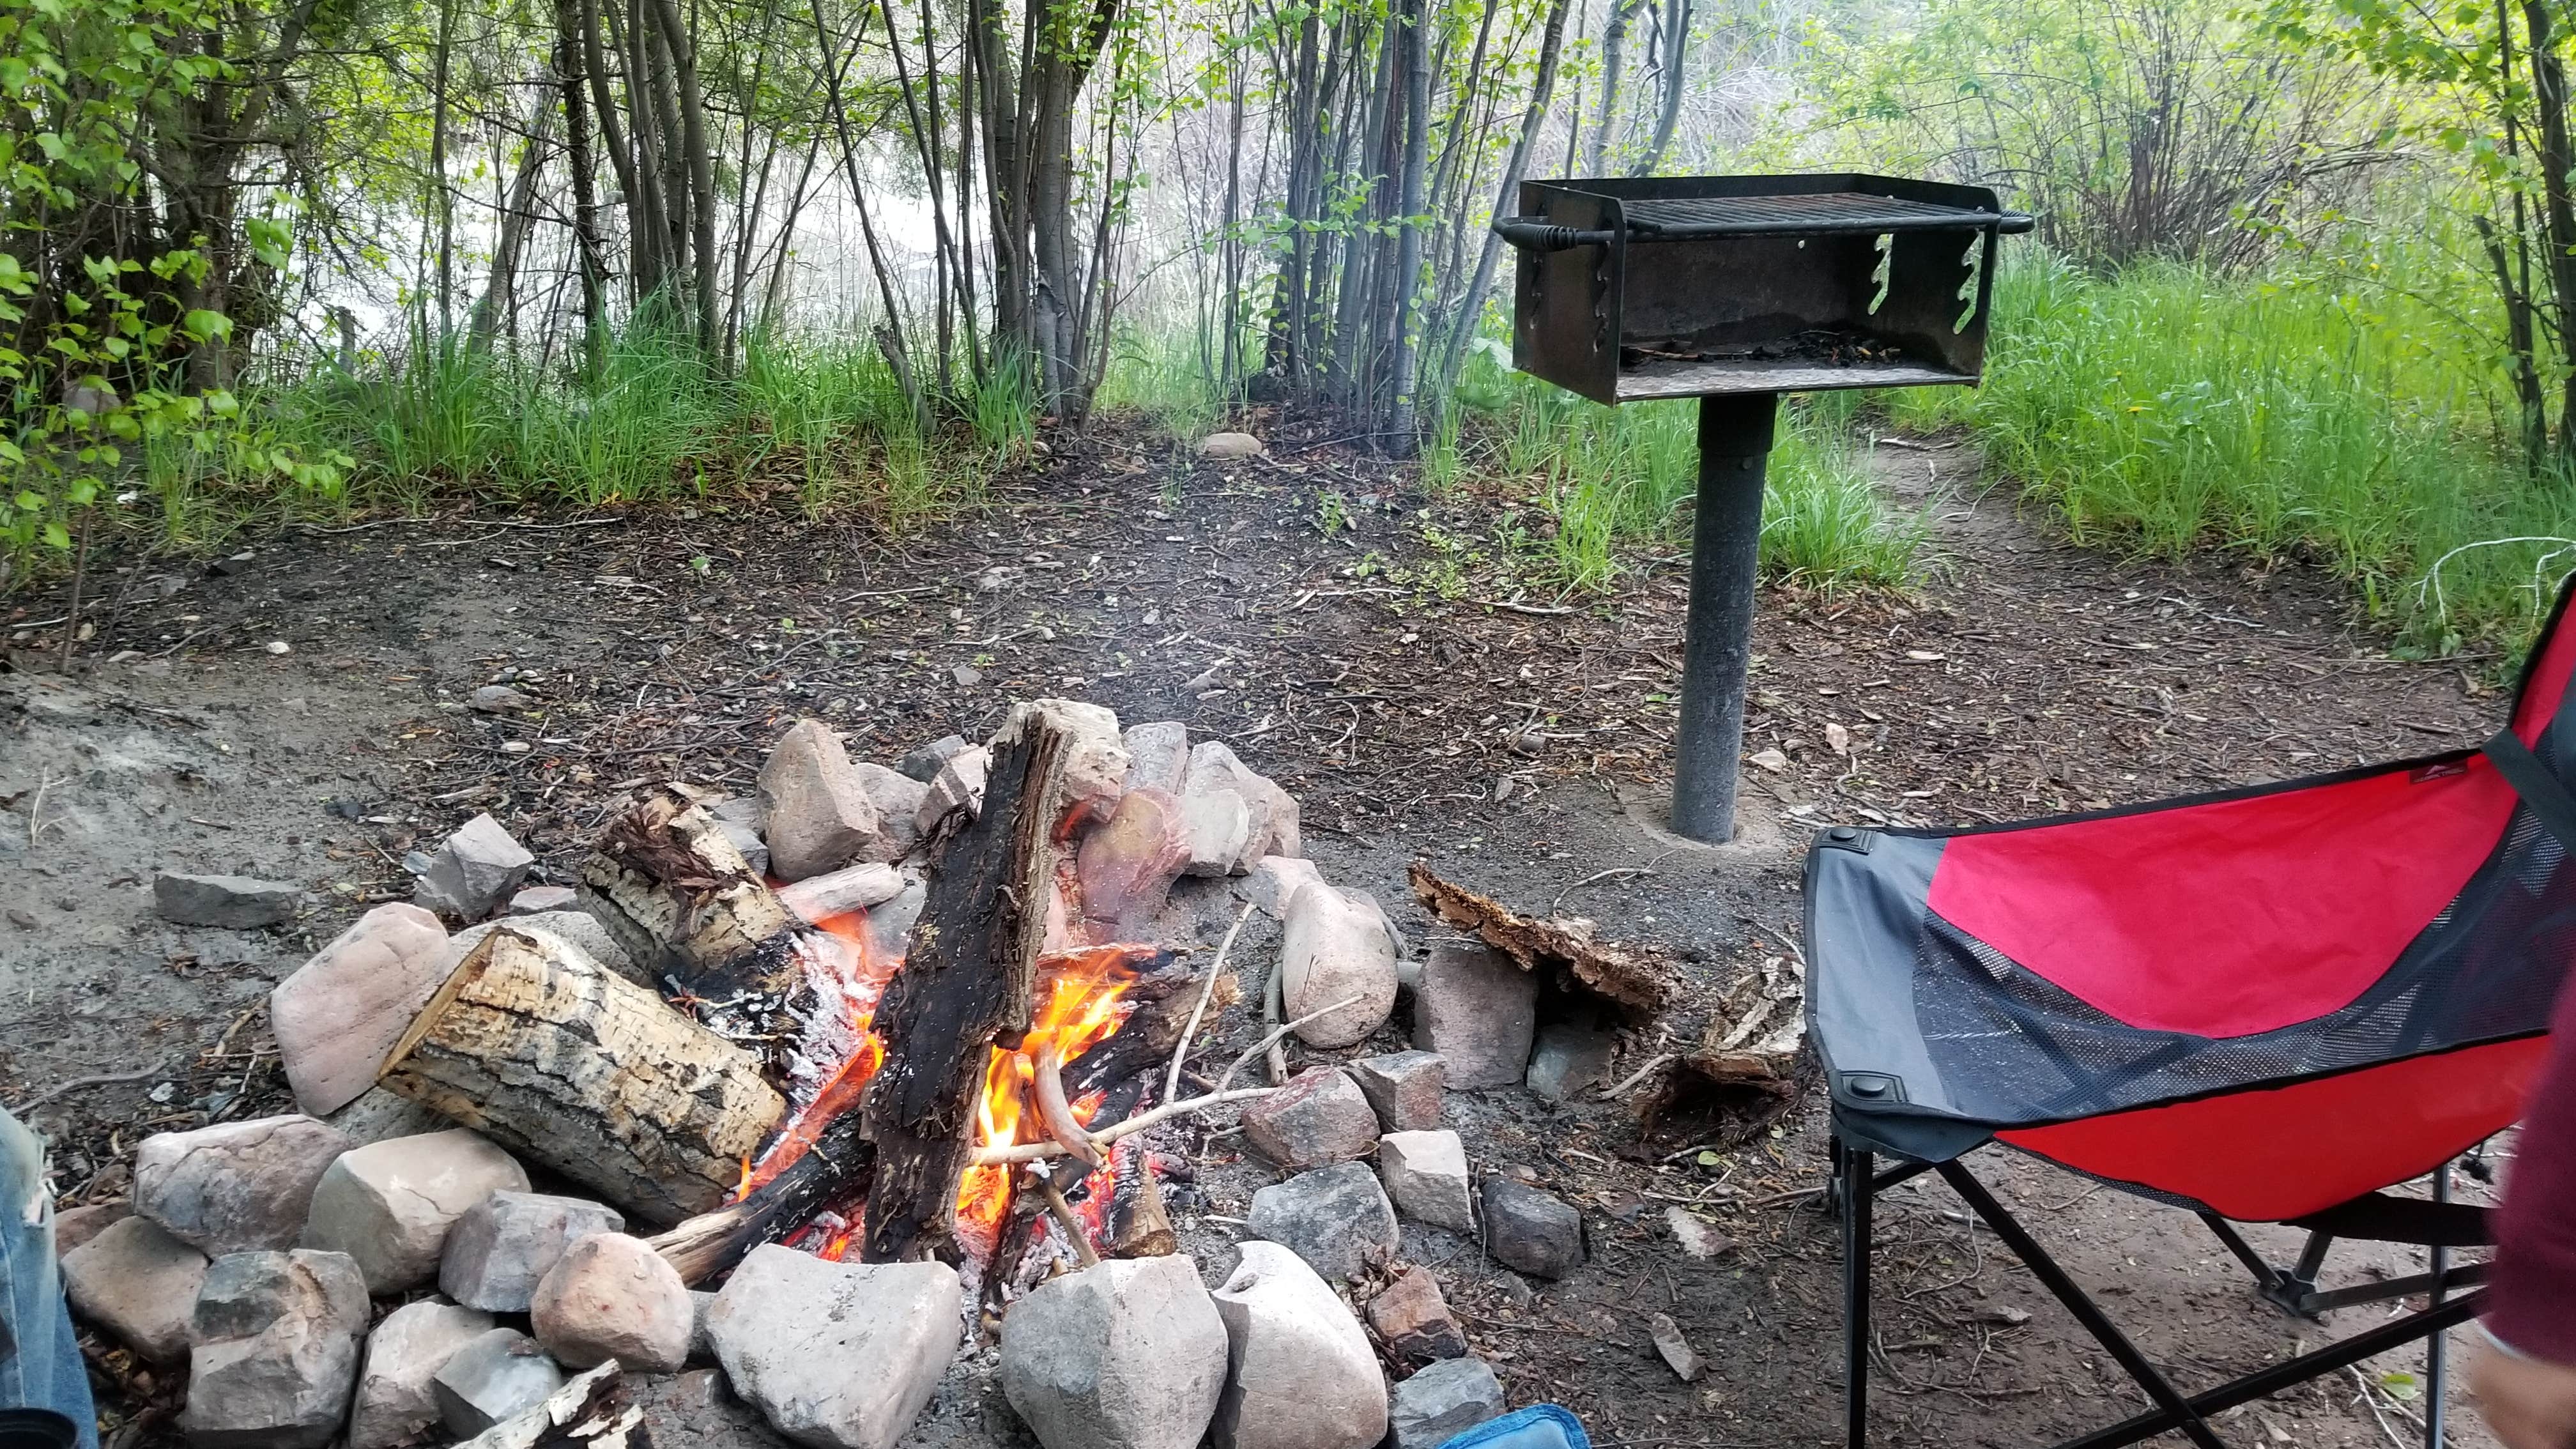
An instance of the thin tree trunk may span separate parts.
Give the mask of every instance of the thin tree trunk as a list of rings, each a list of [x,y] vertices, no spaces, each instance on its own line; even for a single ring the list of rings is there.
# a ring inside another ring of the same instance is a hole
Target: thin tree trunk
[[[712,149],[705,128],[694,38],[685,26],[675,0],[654,0],[663,31],[674,60],[684,155],[691,205],[698,341],[700,353],[710,366],[718,365],[721,349]]]
[[[486,353],[505,313],[515,314],[515,278],[534,217],[537,188],[551,143],[556,111],[550,96],[541,105],[534,127],[526,139],[520,164],[512,179],[497,230],[495,250],[485,290],[475,307],[469,323],[468,351]]]
[[[659,226],[646,227],[635,159],[612,92],[601,39],[600,0],[579,0],[583,66],[599,119],[601,136],[629,218],[629,270],[637,303],[656,286],[659,267],[652,241]]]
[[[1365,361],[1362,321],[1368,301],[1370,265],[1373,255],[1367,227],[1353,227],[1346,236],[1334,321],[1332,387],[1343,406],[1364,406],[1361,376]],[[1373,222],[1382,217],[1383,167],[1375,164],[1382,159],[1381,139],[1386,125],[1393,84],[1396,41],[1391,20],[1381,34],[1366,118],[1356,141],[1373,168],[1369,178],[1370,196],[1366,220]]]
[[[1601,96],[1591,144],[1587,154],[1585,176],[1604,175],[1606,154],[1616,128],[1624,64],[1625,37],[1639,0],[1613,0],[1602,39],[1602,73]]]
[[[632,123],[634,189],[629,194],[629,209],[633,230],[649,240],[653,266],[649,274],[639,271],[637,301],[638,311],[657,310],[673,279],[680,274],[684,262],[670,228],[670,216],[663,190],[661,131],[646,59],[647,48],[641,27],[634,24],[632,10],[608,12],[624,58],[626,111]]]
[[[2527,47],[2539,133],[2536,158],[2542,175],[2548,269],[2556,315],[2561,364],[2570,368],[2562,384],[2558,451],[2563,466],[2576,463],[2576,374],[2576,203],[2571,203],[2569,171],[2576,158],[2571,151],[2568,121],[2569,95],[2565,68],[2552,33],[2553,15],[2544,0],[2523,0]]]
[[[898,292],[884,258],[866,201],[866,187],[857,163],[854,135],[849,123],[840,88],[840,63],[819,0],[809,0],[831,118],[840,142],[846,177],[860,220],[864,241],[886,314],[876,336],[921,432],[927,435],[930,423],[926,402],[913,375],[904,339]],[[869,12],[861,11],[862,27]],[[853,37],[854,50],[860,38]]]
[[[1661,104],[1655,130],[1649,147],[1630,172],[1635,177],[1651,176],[1662,166],[1678,122],[1685,87],[1691,7],[1690,0],[1667,0],[1663,58]]]
[[[1542,34],[1537,71],[1520,133],[1504,169],[1492,214],[1499,217],[1517,214],[1519,188],[1528,159],[1539,143],[1559,66],[1570,0],[1553,0]],[[1438,384],[1433,390],[1435,405],[1444,407],[1453,391],[1467,345],[1477,331],[1499,256],[1501,238],[1487,229],[1474,278],[1454,315],[1439,365]]]
[[[1391,447],[1401,457],[1414,451],[1415,389],[1418,359],[1413,337],[1416,295],[1419,290],[1422,248],[1421,218],[1425,209],[1430,82],[1423,31],[1429,20],[1428,0],[1410,0],[1403,30],[1401,60],[1406,110],[1396,256],[1390,281],[1394,299],[1387,436],[1380,438],[1381,452]]]
[[[580,280],[583,327],[583,375],[586,380],[598,379],[606,330],[603,259],[601,255],[583,40],[583,0],[557,0],[556,73],[566,122],[567,162],[574,201],[574,241]]]
[[[440,0],[432,70],[433,104],[430,162],[437,229],[436,282],[440,345],[443,350],[452,326],[452,273],[453,239],[452,210],[446,163],[449,116],[448,78],[452,46],[454,0]]]

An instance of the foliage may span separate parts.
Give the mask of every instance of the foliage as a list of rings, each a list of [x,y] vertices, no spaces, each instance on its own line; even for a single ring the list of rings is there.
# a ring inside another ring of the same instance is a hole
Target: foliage
[[[2260,566],[2283,558],[2314,562],[2354,582],[2365,607],[2431,648],[2456,648],[2466,640],[2517,635],[2534,620],[2567,563],[2560,538],[2576,535],[2576,494],[2498,454],[2477,358],[2445,345],[2451,322],[2410,301],[2403,284],[2364,294],[2335,273],[2230,279],[2177,264],[2147,264],[2103,279],[2041,254],[2002,271],[1984,387],[1887,394],[1883,402],[1899,425],[1921,429],[1965,421],[2000,468],[2061,511],[2077,539],[2176,558],[2205,545],[2229,550]],[[2432,264],[2422,248],[2381,247],[2380,257]]]

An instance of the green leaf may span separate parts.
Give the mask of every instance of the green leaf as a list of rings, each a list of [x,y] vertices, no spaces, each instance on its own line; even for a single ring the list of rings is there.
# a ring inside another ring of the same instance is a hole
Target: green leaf
[[[192,338],[201,343],[220,337],[229,342],[232,330],[232,321],[222,313],[207,309],[191,309],[182,319],[182,328]]]

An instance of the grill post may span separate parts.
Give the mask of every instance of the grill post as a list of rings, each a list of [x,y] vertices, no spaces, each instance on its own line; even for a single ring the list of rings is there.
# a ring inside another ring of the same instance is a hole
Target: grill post
[[[1680,835],[1720,845],[1732,839],[1734,828],[1766,463],[1774,439],[1778,394],[1765,392],[1703,395],[1698,426],[1699,466],[1680,721],[1676,742],[1676,776],[1671,827]]]

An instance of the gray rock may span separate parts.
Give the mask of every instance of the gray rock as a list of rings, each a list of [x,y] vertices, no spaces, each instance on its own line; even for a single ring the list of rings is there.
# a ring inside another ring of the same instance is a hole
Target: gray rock
[[[990,752],[982,746],[975,746],[949,757],[934,777],[916,814],[916,828],[921,835],[928,835],[948,813],[962,809],[971,816],[979,812],[990,765]]]
[[[754,1249],[734,1271],[707,1314],[708,1333],[735,1391],[762,1411],[775,1429],[798,1443],[828,1449],[893,1449],[928,1402],[960,1343],[961,1292],[955,1269],[933,1261],[883,1264],[834,1263],[774,1245]]]
[[[1046,1449],[1195,1449],[1212,1421],[1227,1374],[1226,1328],[1188,1257],[1175,1255],[1108,1261],[1050,1280],[1013,1305],[1001,1332],[999,1375],[1006,1397]]]
[[[1369,1057],[1350,1062],[1346,1068],[1388,1133],[1437,1129],[1442,1124],[1446,1074],[1446,1059],[1436,1052],[1413,1050]]]
[[[1245,852],[1250,838],[1251,816],[1241,796],[1230,789],[1179,798],[1182,827],[1190,847],[1185,872],[1192,876],[1213,878],[1228,875]]]
[[[1378,1164],[1388,1195],[1401,1214],[1432,1225],[1472,1235],[1475,1225],[1468,1164],[1461,1140],[1456,1131],[1437,1129],[1389,1133],[1380,1142]]]
[[[446,918],[464,922],[481,921],[520,887],[534,864],[534,858],[487,812],[471,818],[430,853],[427,868],[418,875],[413,903]]]
[[[692,1316],[691,1337],[687,1352],[687,1363],[693,1367],[708,1365],[717,1361],[712,1338],[709,1332],[707,1316],[717,1297],[714,1291],[691,1290]]]
[[[1397,1217],[1375,1173],[1363,1163],[1345,1163],[1300,1174],[1255,1192],[1247,1226],[1253,1236],[1289,1247],[1328,1280],[1341,1281],[1359,1277],[1369,1263],[1390,1261],[1401,1241]]]
[[[143,1217],[129,1217],[112,1224],[61,1259],[61,1271],[70,1305],[85,1319],[100,1326],[147,1360],[170,1363],[187,1355],[193,1305],[208,1268],[207,1256]]]
[[[54,1220],[54,1244],[58,1260],[92,1241],[109,1227],[134,1215],[130,1203],[84,1205],[56,1212]]]
[[[1537,977],[1499,953],[1479,945],[1436,944],[1423,966],[1415,994],[1414,1046],[1439,1053],[1446,1061],[1446,1085],[1453,1090],[1474,1090],[1511,1086],[1524,1078],[1535,1027]]]
[[[1320,873],[1312,861],[1297,856],[1265,855],[1255,861],[1237,889],[1242,896],[1274,919],[1284,918],[1289,901],[1307,884],[1321,882]]]
[[[465,1213],[496,1191],[528,1191],[527,1174],[508,1154],[471,1131],[457,1129],[420,1136],[391,1139],[349,1151],[332,1162],[315,1191],[302,1243],[308,1247],[344,1252],[356,1260],[370,1294],[387,1297],[429,1282],[436,1274],[449,1230]]]
[[[1431,1449],[1463,1431],[1500,1416],[1505,1411],[1501,1387],[1490,1366],[1476,1357],[1460,1357],[1436,1361],[1395,1385],[1390,1415],[1391,1449]]]
[[[1397,997],[1396,951],[1379,912],[1318,881],[1301,887],[1289,901],[1281,938],[1282,1005],[1286,1019],[1315,1018],[1296,1028],[1296,1034],[1310,1045],[1329,1049],[1353,1046],[1388,1021]]]
[[[335,1112],[371,1089],[388,1054],[452,970],[448,935],[435,914],[411,904],[389,903],[372,908],[271,991],[268,1010],[289,1082],[301,1110],[318,1117]]]
[[[867,761],[858,761],[852,767],[878,813],[879,818],[890,839],[891,859],[907,854],[919,838],[918,812],[927,792],[927,785],[890,768]]]
[[[624,1377],[616,1364],[603,1364],[568,1380],[548,1396],[459,1444],[456,1449],[533,1449],[576,1441],[603,1449],[657,1449],[664,1441],[638,1433],[640,1415],[600,1412],[625,1403]]]
[[[358,1145],[353,1138],[311,1117],[289,1115],[149,1136],[135,1149],[134,1202],[137,1212],[211,1257],[253,1250],[290,1248],[301,1233],[317,1183],[334,1160]]]
[[[450,1129],[456,1124],[431,1107],[404,1098],[383,1087],[374,1087],[324,1120],[361,1146],[398,1137],[414,1136]]]
[[[431,1378],[432,1394],[445,1430],[456,1439],[478,1435],[541,1404],[567,1384],[566,1376],[534,1340],[512,1328],[492,1328],[458,1348]]]
[[[1124,731],[1123,740],[1130,759],[1124,787],[1131,790],[1146,787],[1158,788],[1176,795],[1183,794],[1188,768],[1190,747],[1185,724],[1177,720],[1133,724]]]
[[[1368,1324],[1398,1359],[1418,1365],[1468,1354],[1467,1342],[1430,1269],[1413,1264],[1395,1268],[1386,1286],[1367,1305]]]
[[[371,1308],[355,1263],[340,1253],[299,1251],[235,1253],[213,1261],[194,1307],[187,1400],[178,1424],[192,1445],[215,1449],[316,1449],[337,1437],[350,1406]]]
[[[469,1208],[448,1231],[438,1270],[439,1290],[461,1305],[490,1312],[528,1312],[539,1284],[576,1241],[596,1233],[622,1233],[627,1223],[613,1207],[577,1198],[502,1189]]]
[[[578,906],[578,893],[573,887],[548,885],[524,887],[511,896],[504,909],[505,916],[522,917],[576,910]]]
[[[642,973],[600,920],[585,910],[575,909],[511,917],[464,927],[450,937],[441,959],[440,984],[491,931],[505,928],[517,933],[547,937],[573,947],[603,967],[632,980],[643,981]]]
[[[1220,431],[1204,436],[1198,450],[1201,456],[1213,460],[1237,460],[1256,456],[1265,452],[1265,445],[1255,435],[1231,431]]]
[[[1212,1429],[1217,1449],[1368,1449],[1385,1437],[1388,1415],[1386,1390],[1368,1337],[1338,1295],[1301,1259],[1279,1244],[1254,1240],[1241,1243],[1238,1265],[1212,1296],[1227,1333],[1229,1370]]]
[[[1203,741],[1192,747],[1183,794],[1204,794],[1219,790],[1233,790],[1243,798],[1251,818],[1246,847],[1235,869],[1245,872],[1263,855],[1297,856],[1302,854],[1298,802],[1274,782],[1245,765],[1226,744],[1216,741]]]
[[[881,954],[899,958],[908,954],[910,934],[926,904],[927,883],[917,872],[907,872],[904,888],[901,893],[871,909],[868,916],[870,943]]]
[[[1359,1087],[1340,1069],[1321,1065],[1302,1072],[1283,1088],[1245,1106],[1241,1119],[1242,1131],[1253,1147],[1274,1162],[1293,1171],[1363,1158],[1378,1146],[1378,1120]]]
[[[1538,1029],[1526,1076],[1527,1089],[1544,1100],[1563,1101],[1584,1088],[1607,1083],[1617,1041],[1615,1033],[1555,1020]]]
[[[1485,1243],[1488,1253],[1501,1263],[1527,1274],[1549,1278],[1562,1278],[1581,1265],[1585,1258],[1581,1217],[1575,1208],[1549,1193],[1502,1176],[1488,1176],[1482,1181],[1481,1202]]]
[[[769,847],[772,871],[784,881],[802,880],[860,860],[888,861],[900,854],[862,780],[836,735],[820,721],[805,719],[790,728],[770,754],[757,781],[762,835]]]
[[[635,1372],[674,1373],[684,1365],[695,1317],[688,1290],[674,1267],[645,1242],[620,1232],[595,1233],[572,1244],[538,1286],[530,1310],[535,1337],[560,1363],[579,1369],[614,1361]]]
[[[179,924],[235,929],[254,929],[291,920],[303,892],[299,886],[234,875],[165,873],[156,878],[154,887],[156,912],[161,918]]]
[[[926,785],[934,779],[948,759],[970,748],[969,742],[959,735],[952,734],[911,750],[901,757],[896,768],[901,775]]]
[[[709,808],[709,813],[723,835],[740,852],[755,875],[765,876],[769,873],[770,852],[761,834],[760,804],[756,797],[741,797],[723,801]]]
[[[432,1378],[466,1344],[495,1327],[490,1314],[450,1304],[423,1301],[402,1305],[384,1318],[367,1339],[349,1426],[348,1449],[394,1449],[440,1421],[440,1414],[431,1386]]]
[[[476,713],[500,714],[522,709],[532,703],[527,696],[506,684],[488,684],[472,690],[467,701],[468,707]]]

